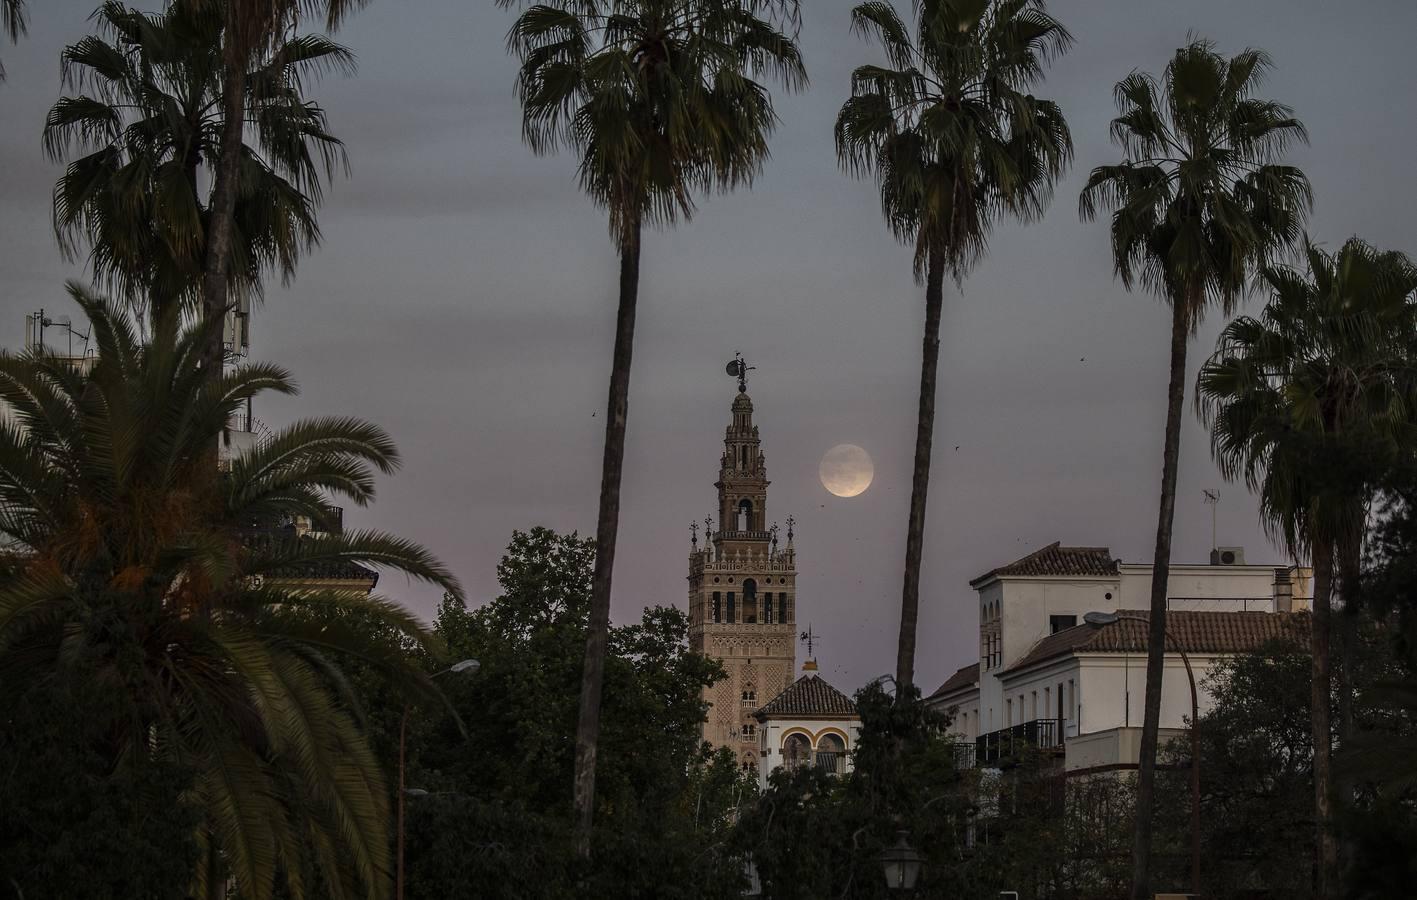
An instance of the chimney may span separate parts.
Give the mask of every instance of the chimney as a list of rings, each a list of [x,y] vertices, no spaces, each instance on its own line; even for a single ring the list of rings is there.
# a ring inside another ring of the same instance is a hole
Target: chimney
[[[1290,571],[1288,567],[1276,567],[1273,591],[1275,612],[1293,612],[1293,585]]]

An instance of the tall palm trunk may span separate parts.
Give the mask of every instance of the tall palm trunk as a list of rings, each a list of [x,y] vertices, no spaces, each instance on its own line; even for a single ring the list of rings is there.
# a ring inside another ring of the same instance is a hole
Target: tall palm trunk
[[[1190,327],[1187,298],[1176,297],[1172,302],[1173,321],[1160,505],[1153,562],[1143,724],[1140,750],[1131,893],[1132,900],[1146,900],[1149,896],[1155,791],[1155,771],[1165,654],[1165,635],[1170,563],[1187,350]]]
[[[897,697],[908,697],[913,682],[918,614],[920,573],[932,450],[944,272],[943,252],[933,247],[928,251],[926,289],[926,319],[924,332],[912,492],[909,516],[896,673]]]
[[[620,290],[607,413],[589,626],[583,670],[577,728],[573,794],[576,852],[583,860],[590,857],[597,752],[605,659],[607,651],[611,586],[618,525],[632,352],[638,290],[641,226],[637,217],[628,227],[621,248]]]
[[[202,290],[203,312],[208,316],[223,316],[228,304],[228,273],[234,227],[234,211],[238,194],[245,107],[245,85],[247,54],[243,48],[236,20],[238,3],[230,2],[227,6],[227,20],[223,44],[222,126],[219,155],[214,172],[212,196],[209,212]],[[202,356],[203,365],[211,372],[219,374],[221,368],[223,331],[219,330],[208,341]]]
[[[1333,547],[1326,539],[1313,540],[1314,593],[1311,623],[1311,731],[1314,751],[1313,764],[1317,854],[1315,888],[1315,900],[1330,900],[1334,895],[1333,875],[1336,869],[1337,848],[1332,826],[1331,791],[1331,710],[1330,659],[1331,601],[1333,578]]]

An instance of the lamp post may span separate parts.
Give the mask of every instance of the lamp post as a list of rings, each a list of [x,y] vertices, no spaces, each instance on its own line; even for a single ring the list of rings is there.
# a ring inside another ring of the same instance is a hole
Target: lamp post
[[[887,882],[888,888],[893,891],[909,891],[914,889],[921,867],[923,859],[922,855],[910,845],[907,839],[908,831],[902,828],[898,830],[896,843],[882,852],[879,857]]]
[[[404,900],[405,871],[404,860],[405,830],[405,793],[414,793],[405,789],[406,735],[406,728],[412,704],[406,701],[402,713],[399,737],[396,858],[396,900]],[[476,673],[480,667],[480,663],[475,659],[466,659],[456,663],[447,669],[434,674],[429,678],[436,678],[449,673],[459,674],[465,672]]]
[[[1192,666],[1184,648],[1169,629],[1164,629],[1164,636],[1169,638],[1181,657],[1188,677],[1192,708],[1191,729],[1191,747],[1192,757],[1190,769],[1191,813],[1191,885],[1193,894],[1200,896],[1200,749],[1198,726],[1198,695]],[[1147,617],[1120,615],[1116,613],[1090,612],[1084,615],[1084,621],[1091,625],[1110,625],[1122,620],[1127,620],[1149,624]]]

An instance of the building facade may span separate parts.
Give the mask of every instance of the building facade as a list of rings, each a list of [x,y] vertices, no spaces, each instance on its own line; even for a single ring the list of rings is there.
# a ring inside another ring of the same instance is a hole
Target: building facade
[[[1015,740],[1063,751],[1068,770],[1079,771],[1132,766],[1137,760],[1146,683],[1147,620],[1152,579],[1152,566],[1114,560],[1106,547],[1066,547],[1056,543],[973,579],[979,610],[979,660],[959,669],[929,698],[932,705],[955,711],[951,730],[960,740],[973,744],[979,762],[988,763]],[[1296,566],[1248,565],[1233,551],[1208,565],[1172,564],[1168,581],[1168,650],[1163,671],[1161,726],[1164,735],[1181,734],[1192,714],[1190,679],[1180,650],[1189,658],[1202,715],[1211,707],[1206,677],[1228,656],[1251,651],[1274,639],[1305,640],[1311,588],[1309,570]],[[1118,621],[1090,625],[1083,619],[1090,612],[1112,613]]]
[[[714,531],[712,517],[705,520],[704,546],[700,547],[695,523],[688,563],[689,639],[693,650],[721,660],[728,676],[705,691],[704,699],[709,705],[703,736],[712,746],[731,748],[739,758],[756,766],[759,750],[756,710],[791,684],[796,666],[796,570],[791,517],[784,547],[779,550],[777,526],[767,526],[767,471],[757,426],[753,422],[753,403],[741,385],[733,401],[716,486],[718,497],[718,529]]]
[[[802,676],[754,713],[758,724],[759,762],[744,764],[757,772],[760,787],[766,789],[770,773],[775,769],[814,766],[837,776],[853,771],[852,757],[860,731],[860,717],[853,701],[819,676],[816,659],[809,659],[804,663]]]

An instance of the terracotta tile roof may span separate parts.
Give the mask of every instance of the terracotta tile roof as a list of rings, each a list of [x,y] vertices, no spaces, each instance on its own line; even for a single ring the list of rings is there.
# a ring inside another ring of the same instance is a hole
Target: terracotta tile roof
[[[977,662],[961,668],[946,680],[930,697],[939,697],[964,688],[972,687],[978,683],[980,664]]]
[[[756,712],[755,716],[760,720],[775,716],[782,717],[804,716],[811,717],[829,716],[838,717],[856,717],[857,713],[854,701],[814,673],[808,671]]]
[[[1309,618],[1306,612],[1280,613],[1249,611],[1172,611],[1167,614],[1168,650],[1174,649],[1177,641],[1188,653],[1241,653],[1255,650],[1271,640],[1288,639],[1305,646],[1309,630]],[[1148,612],[1143,610],[1117,610],[1118,615],[1129,617],[1112,624],[1099,626],[1084,624],[1060,631],[1041,640],[1022,658],[1003,674],[1071,653],[1104,652],[1124,652],[1145,653],[1147,649]]]
[[[1007,576],[1114,576],[1118,574],[1118,565],[1107,547],[1063,547],[1058,541],[1006,565],[994,569],[972,580],[969,584],[974,587],[994,577]]]

